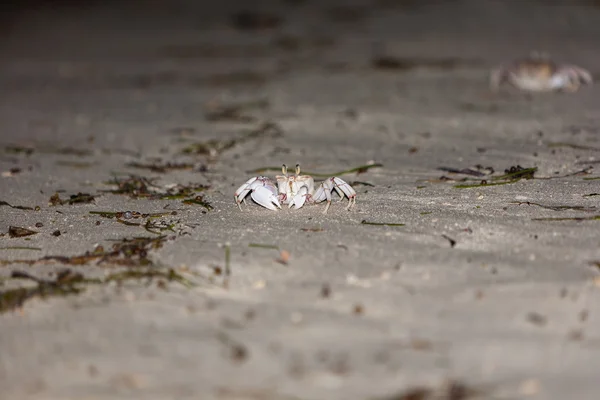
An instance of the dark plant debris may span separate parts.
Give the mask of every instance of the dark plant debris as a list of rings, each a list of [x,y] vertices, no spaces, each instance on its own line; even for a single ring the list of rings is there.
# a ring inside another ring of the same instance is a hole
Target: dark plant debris
[[[320,232],[324,231],[324,229],[319,227],[315,227],[311,228],[301,228],[301,231],[308,232]]]
[[[495,176],[491,177],[490,181],[484,180],[477,184],[465,184],[455,185],[454,187],[459,189],[492,186],[516,183],[522,179],[534,179],[534,175],[537,170],[537,167],[529,168],[524,168],[519,165],[513,166],[508,169],[506,169],[504,174],[499,176]]]
[[[361,223],[362,224],[366,225],[383,226],[398,227],[405,226],[405,224],[401,223],[384,223],[374,222],[370,222],[366,220],[362,220]]]
[[[165,279],[170,282],[177,282],[188,288],[196,286],[196,284],[180,274],[172,268],[166,270],[162,269],[152,268],[150,269],[131,269],[111,274],[103,279],[103,283],[114,282],[121,282],[129,280],[136,280],[145,279],[150,280],[159,278],[161,279]]]
[[[69,199],[61,199],[58,193],[56,193],[50,197],[49,201],[49,205],[53,206],[62,205],[69,204],[67,205],[82,204],[93,203],[95,200],[95,196],[87,193],[83,193],[79,192],[80,193],[74,194],[69,196]]]
[[[125,219],[154,218],[158,218],[170,215],[174,216],[177,215],[177,211],[173,211],[154,213],[143,213],[136,211],[120,211],[116,212],[106,211],[90,211],[89,213],[93,215],[98,215],[102,217],[112,219],[110,218]]]
[[[481,165],[477,165],[470,168],[464,168],[460,169],[448,167],[439,167],[438,169],[442,171],[457,174],[461,174],[479,177],[487,176],[492,174],[496,171],[491,167],[485,167]]]
[[[134,267],[145,266],[149,267],[154,265],[152,261],[148,258],[149,252],[160,248],[168,238],[165,235],[157,237],[136,237],[129,239],[125,238],[114,242],[110,249],[105,250],[103,246],[98,246],[92,251],[87,251],[83,254],[72,256],[62,256],[54,255],[46,256],[36,259],[0,259],[0,265],[24,264],[29,265],[58,263],[60,264],[77,266],[86,265],[96,261],[96,265]]]
[[[177,185],[166,190],[162,190],[154,183],[155,179],[134,175],[130,175],[125,177],[115,177],[104,184],[117,186],[116,189],[101,191],[113,194],[118,194],[127,195],[132,198],[136,199],[143,198],[153,200],[181,200],[186,204],[195,204],[203,206],[209,211],[213,209],[212,205],[197,193],[209,189],[210,186],[201,184],[181,185]]]
[[[0,313],[8,312],[22,307],[26,301],[30,300],[37,297],[44,299],[51,297],[62,297],[79,294],[86,290],[86,286],[93,284],[106,284],[112,282],[122,283],[131,280],[138,280],[145,279],[149,281],[156,279],[165,280],[171,282],[177,282],[187,287],[195,286],[195,284],[172,269],[165,270],[144,268],[113,273],[101,278],[85,278],[82,273],[73,271],[72,269],[64,269],[58,272],[55,278],[51,280],[38,278],[24,271],[13,271],[11,275],[11,279],[25,279],[35,282],[37,286],[31,287],[23,287],[0,291]]]
[[[354,187],[361,186],[375,187],[375,185],[368,182],[360,181],[353,181],[349,183],[349,184]]]
[[[547,318],[544,316],[536,312],[529,312],[526,317],[527,321],[537,326],[545,326],[547,323]]]
[[[174,163],[170,162],[162,163],[146,163],[134,162],[130,162],[125,165],[130,168],[143,169],[148,170],[155,173],[166,173],[171,171],[180,170],[193,170],[196,164],[190,163]]]
[[[455,247],[457,242],[455,240],[448,236],[444,234],[441,234],[442,238],[446,239],[450,243],[450,247],[453,248]]]
[[[376,398],[376,400],[466,400],[480,398],[489,398],[484,391],[457,380],[450,380],[437,387],[416,387],[388,396]]]
[[[534,174],[537,170],[537,168],[524,168],[518,165],[505,170],[503,175],[493,176],[481,180],[468,177],[464,177],[460,179],[451,178],[447,176],[441,176],[440,178],[427,180],[427,182],[433,183],[446,182],[479,182],[479,183],[460,185],[454,186],[458,188],[464,188],[499,185],[516,182],[521,179],[534,179]],[[439,167],[441,170],[456,174],[464,174],[480,178],[494,173],[493,167],[484,167],[480,165],[477,165],[472,168],[460,169],[445,167]],[[547,178],[537,178],[540,179],[549,179]]]
[[[2,177],[9,177],[14,176],[22,172],[22,169],[17,167],[12,167],[14,168],[11,168],[7,171],[2,172]],[[28,169],[31,171],[32,166]]]
[[[271,249],[279,251],[279,247],[275,245],[265,244],[253,243],[248,244],[248,247],[255,248]]]
[[[154,184],[155,178],[151,178],[135,175],[130,175],[125,177],[115,177],[109,181],[105,182],[106,185],[113,185],[117,186],[117,189],[102,191],[114,194],[126,194],[133,198],[147,198],[157,195],[159,187]]]
[[[382,56],[372,59],[371,64],[372,67],[379,70],[408,71],[419,68],[434,69],[451,70],[465,67],[476,66],[480,64],[478,61],[455,58],[442,58],[438,59],[416,58],[406,58],[391,56]]]
[[[22,146],[14,145],[6,145],[4,149],[5,152],[11,154],[24,154],[28,156],[32,154],[34,154],[33,153],[35,149],[31,147]]]
[[[534,174],[537,170],[537,167],[531,168],[524,168],[519,165],[515,166],[511,166],[509,169],[505,169],[504,174],[500,176],[493,177],[494,180],[508,180],[529,179],[534,179]]]
[[[550,222],[571,221],[593,221],[600,220],[600,215],[594,215],[596,216],[584,217],[559,217],[537,218],[532,218],[532,221],[543,221]]]
[[[227,277],[231,275],[231,268],[230,264],[231,256],[231,246],[228,242],[224,245],[225,251],[225,276]]]
[[[510,202],[510,204],[524,205],[531,205],[555,211],[559,211],[572,210],[577,211],[592,212],[596,211],[596,207],[578,206],[558,205],[560,206],[545,205],[538,203],[528,201],[524,202],[514,201],[516,202]]]
[[[177,185],[169,189],[163,193],[157,193],[153,195],[147,196],[151,199],[172,200],[177,200],[181,199],[185,200],[187,198],[194,196],[196,193],[208,190],[210,186],[202,184],[192,184],[187,186],[183,185]]]
[[[129,226],[142,226],[148,232],[159,235],[166,231],[175,232],[175,227],[179,221],[157,221],[154,219],[166,216],[177,216],[177,211],[173,211],[157,213],[142,213],[135,211],[121,211],[117,212],[97,211],[91,211],[90,214],[97,215],[102,217],[111,219],[115,218],[117,222]],[[148,219],[145,223],[130,222],[131,219]]]
[[[64,147],[42,146],[36,147],[28,146],[10,145],[6,145],[5,148],[5,152],[12,154],[24,154],[28,156],[36,152],[50,154],[69,155],[81,157],[93,155],[93,151],[86,149],[79,149],[71,147]]]
[[[204,196],[199,195],[192,198],[186,199],[182,201],[185,204],[194,204],[202,206],[207,210],[213,210],[214,208],[209,202],[204,199]]]
[[[66,296],[81,293],[83,289],[75,285],[74,282],[84,280],[83,275],[78,273],[70,279],[65,279],[66,272],[59,273],[55,280],[45,280],[37,278],[25,272],[17,271],[12,271],[11,279],[26,279],[34,281],[37,285],[34,287],[23,287],[0,291],[0,313],[11,311],[22,307],[25,302],[35,297],[45,298],[59,296]]]
[[[320,296],[322,298],[330,298],[332,293],[332,291],[331,286],[327,283],[325,283],[321,285]]]
[[[208,103],[206,114],[205,112],[205,120],[212,122],[218,122],[222,121],[248,123],[256,121],[258,119],[247,112],[256,109],[263,110],[268,108],[269,104],[268,100],[262,99],[228,104],[222,104],[215,102]]]
[[[184,154],[189,155],[203,155],[215,157],[232,148],[237,145],[242,144],[248,141],[261,138],[277,138],[283,136],[283,130],[276,122],[266,121],[261,124],[256,128],[236,138],[220,140],[222,139],[213,139],[203,142],[194,143],[185,147],[180,151]]]
[[[310,175],[314,177],[327,178],[327,177],[336,176],[347,174],[354,173],[360,174],[365,172],[372,168],[383,167],[383,164],[377,163],[363,165],[355,168],[331,173],[318,173],[305,171],[301,172],[306,175]],[[272,171],[281,171],[281,166],[277,167],[266,167],[258,168],[254,170],[246,171],[247,173],[252,174],[262,173]]]
[[[590,261],[589,264],[590,266],[595,268],[596,269],[600,272],[600,261],[596,260],[594,261]]]
[[[221,283],[221,287],[227,289],[229,286],[229,279],[232,274],[231,263],[231,243],[225,243],[222,247],[224,248],[225,258],[224,265],[213,265],[212,268],[213,272],[213,276],[208,277],[208,279],[212,284],[214,281],[213,277],[223,277]]]
[[[600,151],[600,148],[591,146],[582,145],[564,142],[551,142],[546,145],[550,148],[558,148],[565,147],[577,150],[579,150]]]
[[[0,200],[0,206],[7,206],[14,209],[27,210],[34,210],[34,208],[25,206],[18,206],[12,205],[7,202],[3,201]]]
[[[17,238],[30,236],[38,233],[39,232],[35,231],[25,228],[13,226],[9,226],[9,228],[8,233],[10,238]]]
[[[122,224],[129,226],[140,226],[141,224],[139,223],[127,221],[125,220],[117,219],[116,221]]]
[[[23,250],[40,251],[43,249],[38,247],[20,246],[6,246],[4,247],[0,247],[0,250]]]

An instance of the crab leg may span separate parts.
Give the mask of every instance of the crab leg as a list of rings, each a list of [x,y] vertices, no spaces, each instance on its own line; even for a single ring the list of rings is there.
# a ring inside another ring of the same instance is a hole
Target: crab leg
[[[501,84],[507,80],[508,74],[505,66],[502,66],[496,69],[495,69],[491,72],[489,81],[490,87],[492,91],[496,91],[500,88]]]
[[[578,90],[581,85],[588,85],[593,83],[593,78],[589,72],[583,69],[572,65],[568,65],[561,68],[555,75],[558,80],[563,81],[561,85],[556,85],[566,91],[570,92],[574,92]]]
[[[259,177],[254,177],[252,178],[251,178],[243,184],[236,190],[234,194],[234,198],[240,210],[242,210],[241,205],[242,200],[245,204],[245,198],[252,189],[251,188],[251,184],[253,184],[258,178]]]
[[[589,84],[593,83],[593,78],[589,71],[586,70],[582,68],[573,65],[569,65],[565,67],[563,67],[571,71],[571,74],[573,74],[577,80],[581,81],[585,84]]]
[[[349,199],[348,210],[355,204],[356,198],[356,192],[348,183],[337,177],[331,177],[324,181],[317,189],[313,196],[313,201],[316,202],[327,201],[327,205],[323,213],[327,213],[332,200],[331,193],[334,189],[339,194],[342,199],[345,195]]]
[[[331,178],[332,182],[336,185],[334,187],[339,194],[340,189],[349,199],[349,203],[347,209],[349,209],[355,204],[356,198],[356,193],[354,189],[347,183],[341,179],[336,177]]]

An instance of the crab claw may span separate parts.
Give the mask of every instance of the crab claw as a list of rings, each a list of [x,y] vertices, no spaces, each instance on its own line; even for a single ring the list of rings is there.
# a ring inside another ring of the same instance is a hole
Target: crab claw
[[[241,202],[245,202],[245,197],[250,193],[253,200],[260,205],[272,210],[277,210],[277,208],[282,208],[277,197],[278,193],[276,188],[269,178],[262,176],[251,178],[237,189],[234,195],[235,200],[241,211]]]
[[[279,208],[281,208],[281,206],[276,195],[270,190],[264,186],[260,186],[252,190],[251,197],[255,202],[264,207],[275,211]]]
[[[288,207],[291,208],[293,204],[295,209],[298,209],[302,207],[306,201],[306,198],[308,194],[308,188],[305,186],[301,186],[296,195],[292,198],[292,201],[290,201]]]
[[[327,200],[327,205],[323,213],[327,213],[332,200],[331,196],[331,192],[335,190],[340,197],[340,202],[345,197],[349,198],[348,210],[356,203],[356,192],[348,183],[337,177],[330,177],[319,186],[312,198],[315,203]]]

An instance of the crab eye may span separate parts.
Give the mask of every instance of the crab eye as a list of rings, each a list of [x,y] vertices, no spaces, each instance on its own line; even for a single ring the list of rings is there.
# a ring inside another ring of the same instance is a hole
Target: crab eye
[[[300,164],[298,164],[300,163],[296,164],[296,175],[299,175],[300,173]]]
[[[287,173],[287,167],[284,163],[282,166],[282,171],[283,175],[286,175]]]

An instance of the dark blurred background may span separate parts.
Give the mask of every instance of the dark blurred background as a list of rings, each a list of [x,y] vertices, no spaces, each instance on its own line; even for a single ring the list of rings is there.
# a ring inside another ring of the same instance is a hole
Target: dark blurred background
[[[187,46],[231,44],[240,58],[245,59],[249,45],[270,40],[276,50],[289,52],[308,47],[321,48],[323,54],[339,61],[363,51],[363,59],[380,50],[417,56],[427,53],[439,56],[461,56],[467,58],[485,58],[491,63],[534,50],[548,51],[562,58],[586,61],[595,59],[597,41],[600,37],[600,0],[258,0],[27,0],[0,4],[0,55],[6,58],[35,55],[65,59],[83,58],[92,53],[101,59],[114,55],[157,54],[172,56],[174,46]],[[325,52],[323,38],[336,44]]]

